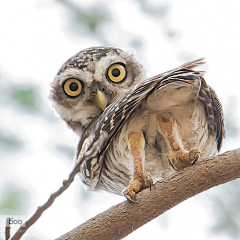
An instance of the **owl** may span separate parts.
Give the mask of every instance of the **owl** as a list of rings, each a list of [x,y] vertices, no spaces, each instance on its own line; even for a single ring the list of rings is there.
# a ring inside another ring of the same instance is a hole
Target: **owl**
[[[81,51],[65,62],[57,74],[51,86],[50,98],[56,111],[69,127],[78,134],[80,139],[76,151],[76,162],[80,162],[81,157],[95,144],[99,145],[95,155],[81,162],[79,172],[82,180],[90,190],[105,190],[116,194],[123,195],[129,200],[134,201],[137,193],[144,188],[151,187],[156,182],[168,176],[173,173],[194,164],[197,160],[216,155],[221,149],[222,141],[225,136],[224,119],[222,107],[215,92],[206,82],[203,77],[204,72],[193,70],[197,66],[203,64],[203,58],[185,64],[179,67],[151,78],[147,78],[143,66],[135,60],[133,55],[113,47],[93,47]]]

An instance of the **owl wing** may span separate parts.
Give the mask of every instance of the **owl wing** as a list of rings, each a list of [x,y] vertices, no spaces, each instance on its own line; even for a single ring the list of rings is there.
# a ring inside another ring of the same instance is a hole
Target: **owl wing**
[[[124,94],[117,100],[108,106],[105,111],[94,120],[93,121],[84,132],[78,145],[76,153],[77,162],[81,161],[81,157],[85,152],[90,150],[93,145],[100,137],[103,133],[105,135],[104,139],[99,144],[98,150],[93,157],[83,162],[81,168],[81,176],[84,182],[91,187],[94,188],[95,184],[97,183],[102,164],[104,160],[104,154],[115,135],[121,128],[124,123],[130,116],[135,109],[144,101],[146,102],[151,94],[155,92],[160,93],[169,89],[178,88],[194,85],[200,78],[200,84],[198,96],[199,100],[202,101],[208,121],[210,132],[216,135],[218,150],[221,148],[222,140],[225,136],[223,112],[222,107],[215,93],[206,83],[202,76],[203,72],[194,71],[193,68],[204,63],[202,58],[194,61],[186,63],[179,67],[151,78],[145,80],[137,84],[128,92]]]

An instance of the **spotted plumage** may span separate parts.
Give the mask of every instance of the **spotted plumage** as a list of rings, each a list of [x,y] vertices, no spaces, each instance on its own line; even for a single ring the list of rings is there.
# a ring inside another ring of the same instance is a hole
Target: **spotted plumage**
[[[100,47],[83,50],[68,60],[61,68],[52,84],[51,98],[58,113],[74,131],[79,134],[80,140],[76,152],[76,160],[80,159],[83,154],[104,134],[106,136],[101,144],[100,149],[93,158],[85,161],[81,164],[80,175],[83,181],[92,190],[103,189],[118,194],[123,194],[129,199],[134,199],[137,192],[142,188],[146,187],[159,180],[178,170],[190,165],[200,158],[204,158],[214,155],[220,150],[225,133],[222,107],[215,92],[206,82],[203,77],[203,73],[192,69],[203,63],[202,59],[187,63],[177,68],[151,78],[146,78],[143,68],[134,58],[131,54],[126,53],[119,49],[107,47]],[[76,95],[77,85],[73,82],[76,80],[81,92]],[[68,96],[66,92],[73,96]]]

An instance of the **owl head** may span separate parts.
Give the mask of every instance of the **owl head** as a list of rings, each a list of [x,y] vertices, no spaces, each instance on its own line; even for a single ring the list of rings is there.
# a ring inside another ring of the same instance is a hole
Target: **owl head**
[[[133,55],[116,48],[108,47],[93,47],[81,51],[65,62],[57,74],[51,86],[50,98],[53,102],[53,106],[58,114],[68,125],[71,128],[80,135],[82,132],[90,123],[95,118],[104,111],[107,106],[116,100],[140,81],[145,78],[145,72],[142,66],[134,59]]]

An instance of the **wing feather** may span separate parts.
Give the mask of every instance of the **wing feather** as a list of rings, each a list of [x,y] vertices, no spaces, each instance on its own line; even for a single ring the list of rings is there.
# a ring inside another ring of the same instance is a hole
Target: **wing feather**
[[[95,174],[88,174],[83,173],[85,178],[97,178],[104,160],[104,154],[108,147],[111,141],[127,119],[129,118],[136,107],[154,91],[160,91],[169,84],[177,81],[186,83],[187,84],[191,84],[197,78],[201,78],[201,89],[199,95],[199,101],[205,102],[213,104],[212,111],[206,105],[204,109],[209,120],[209,124],[213,129],[213,133],[216,134],[216,138],[218,143],[218,149],[220,149],[225,133],[222,107],[215,93],[206,83],[202,76],[204,72],[200,71],[195,71],[192,69],[205,63],[203,58],[183,64],[179,67],[156,76],[142,81],[136,85],[128,92],[124,94],[117,100],[108,106],[105,111],[94,120],[84,132],[77,148],[76,154],[77,160],[82,153],[82,152],[90,149],[95,141],[99,138],[102,133],[107,133],[107,136],[102,143],[99,151],[94,158],[94,164],[90,164],[92,159],[87,160],[90,162],[83,164],[83,171],[87,169],[88,172],[95,171]],[[88,147],[83,148],[83,145]]]

